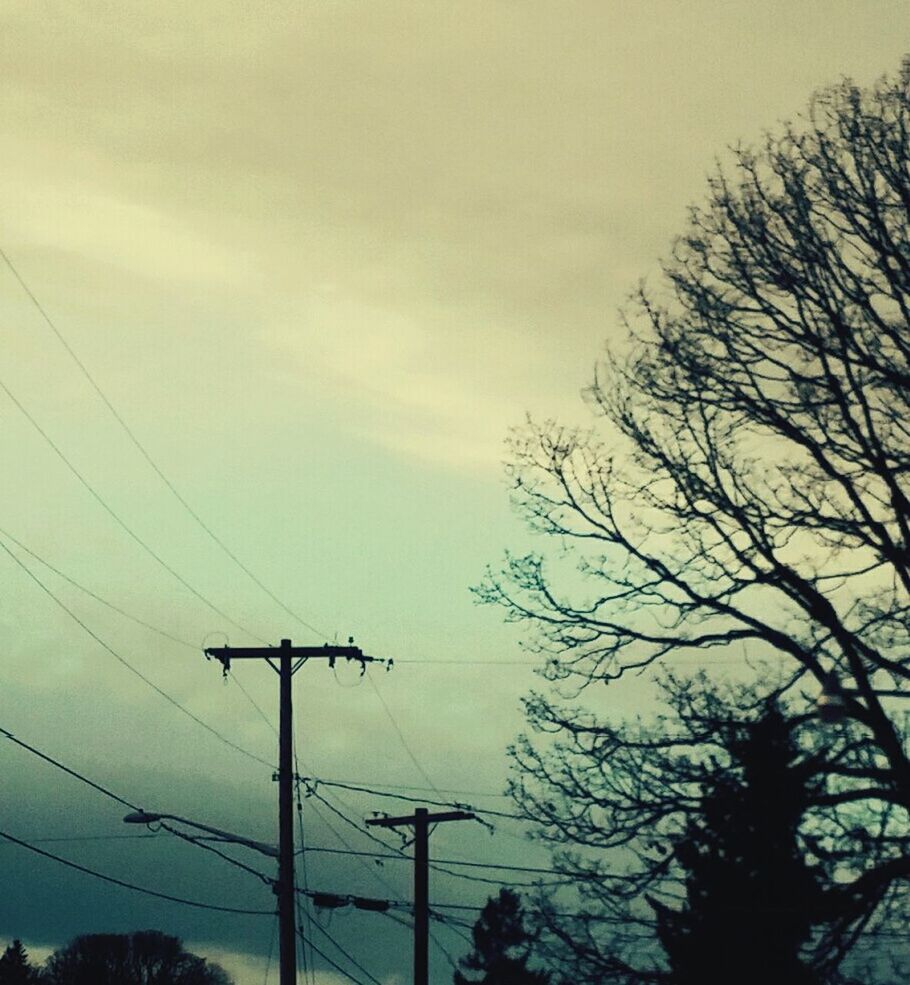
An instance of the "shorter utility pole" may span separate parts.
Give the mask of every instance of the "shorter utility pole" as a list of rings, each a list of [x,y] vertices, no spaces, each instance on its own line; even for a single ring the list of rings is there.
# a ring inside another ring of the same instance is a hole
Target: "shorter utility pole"
[[[473,813],[462,811],[454,811],[430,814],[426,808],[417,808],[412,816],[369,818],[365,824],[382,827],[412,826],[414,830],[414,966],[413,985],[428,985],[428,955],[430,910],[429,905],[429,825],[451,821],[476,819]]]
[[[294,872],[293,799],[294,772],[292,757],[293,728],[292,677],[308,659],[326,659],[333,668],[337,659],[353,660],[361,665],[361,671],[365,673],[366,663],[376,660],[352,645],[294,646],[289,639],[282,639],[279,647],[233,647],[205,648],[205,655],[218,659],[227,675],[232,661],[240,659],[265,660],[279,676],[279,768],[277,773],[279,810],[278,880],[276,888],[279,921],[279,967],[280,985],[297,985],[296,962],[296,892]]]

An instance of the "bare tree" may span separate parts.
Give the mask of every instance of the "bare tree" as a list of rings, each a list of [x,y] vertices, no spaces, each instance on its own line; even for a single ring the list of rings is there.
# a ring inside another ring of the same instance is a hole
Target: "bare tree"
[[[677,240],[658,289],[641,288],[627,313],[628,345],[599,365],[587,397],[606,425],[586,432],[531,422],[513,437],[511,466],[515,502],[533,529],[560,539],[564,557],[509,556],[504,571],[490,574],[477,594],[531,625],[551,679],[582,687],[693,652],[778,654],[790,659],[790,685],[829,695],[860,732],[866,752],[859,762],[829,762],[828,806],[856,804],[889,821],[889,832],[862,867],[849,873],[853,893],[869,907],[910,870],[904,838],[910,807],[910,764],[904,748],[900,697],[910,696],[910,507],[910,63],[865,91],[847,81],[816,95],[805,117],[769,136],[759,150],[740,147],[710,180],[706,205],[692,209],[687,231]],[[530,703],[532,724],[573,737],[574,722],[540,696]],[[574,570],[559,569],[567,555]]]

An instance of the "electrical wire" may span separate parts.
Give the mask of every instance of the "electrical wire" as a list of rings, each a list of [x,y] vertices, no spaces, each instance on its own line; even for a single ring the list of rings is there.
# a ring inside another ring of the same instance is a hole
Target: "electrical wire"
[[[329,964],[332,968],[357,985],[363,985],[363,982],[356,978],[346,971],[315,944],[311,942],[312,949]],[[370,975],[369,978],[373,985],[383,985],[377,979]]]
[[[321,924],[314,916],[313,925],[352,965],[372,983],[376,985],[382,984],[340,944]]]
[[[435,920],[444,926],[470,946],[474,946],[473,940],[464,933],[458,923],[445,915],[434,913],[431,909],[430,914],[431,918]]]
[[[361,853],[356,852],[351,848],[350,844],[344,837],[319,810],[315,803],[311,805],[314,811],[322,822],[348,850],[350,854],[357,856]],[[362,868],[369,872],[372,878],[376,880],[382,887],[393,894],[397,894],[398,890],[374,867],[370,866],[364,861],[358,858]],[[388,848],[383,842],[383,847]],[[347,819],[342,816],[344,820],[349,820]]]
[[[217,849],[205,839],[180,831],[162,820],[160,827],[176,837],[205,850],[215,855],[235,867],[255,876],[265,884],[271,887],[275,887],[275,880],[254,868]]]
[[[307,793],[308,797],[313,797],[334,813],[338,817],[365,837],[387,850],[394,849],[380,838],[374,835],[369,831],[363,828],[355,821],[349,817],[323,797],[317,791],[308,789]],[[403,852],[399,851],[400,855],[405,858],[409,858]]]
[[[328,638],[293,610],[268,588],[258,577],[227,545],[213,530],[183,496],[171,479],[167,476],[116,408],[65,337],[13,263],[8,254],[0,246],[0,255],[34,306],[133,445],[182,507],[196,523],[235,565],[246,574],[249,579],[287,614],[318,637]]]
[[[0,527],[0,537],[4,537],[43,566],[92,599],[115,613],[152,632],[197,653],[201,647],[173,634],[133,614],[88,588],[61,570],[7,531]],[[243,695],[276,736],[277,731],[269,718],[236,676],[236,672],[232,668],[228,673],[229,678],[234,682]]]
[[[224,744],[248,758],[271,769],[273,764],[236,744],[196,715],[165,691],[155,684],[98,635],[43,582],[0,538],[0,546],[15,563],[74,621],[96,642],[128,670],[173,706]]]
[[[268,985],[269,976],[270,972],[273,952],[279,922],[277,915],[275,921],[272,925],[269,941],[264,979],[264,985]]]
[[[433,932],[428,930],[428,937],[445,958],[453,970],[457,971],[458,970],[456,961],[448,950]]]
[[[141,813],[142,808],[120,796],[109,789],[33,746],[19,739],[7,730],[0,726],[0,734],[30,753],[81,782],[122,806]],[[175,836],[215,855],[234,866],[254,875],[267,885],[274,886],[274,880],[255,869],[221,851],[208,843],[201,837],[191,835],[171,826],[162,820],[160,824],[160,828]],[[139,838],[155,836],[153,832],[147,835],[112,835],[107,838]],[[75,841],[96,840],[92,838],[70,838],[66,839],[43,839],[47,841]]]
[[[445,794],[509,799],[510,795],[506,793],[493,791],[482,791],[440,787],[439,791]],[[398,784],[382,782],[378,785],[385,790],[404,790],[415,791],[428,790],[434,788],[413,784]],[[355,788],[368,786],[373,781],[350,780],[325,780],[316,776],[315,779],[328,783],[347,784]]]
[[[435,860],[442,864],[496,870],[500,870],[565,876],[570,878],[577,877],[578,873],[560,869],[502,864],[444,858]],[[309,846],[306,850],[310,853],[348,854],[398,861],[408,861],[411,857],[392,853],[385,853],[345,850],[314,846]]]
[[[424,799],[340,781],[332,781],[313,777],[308,779],[315,783],[330,787],[344,789],[402,801],[412,803],[459,808],[481,814],[516,820],[525,821],[528,819],[518,814],[485,808],[478,808],[470,804],[454,801]]]
[[[308,876],[306,860],[306,844],[301,794],[300,790],[301,782],[297,749],[297,739],[296,731],[293,736],[294,774],[294,792],[298,831],[298,838],[300,845],[299,853],[301,857],[301,870],[303,877],[303,900],[296,903],[298,912],[302,912],[307,931],[306,938],[303,934],[303,927],[299,926],[303,960],[302,964],[305,981],[309,972],[311,985],[315,985],[315,972],[312,959],[312,947],[308,957],[307,952],[308,941],[312,936],[312,922],[309,910],[309,893]]]
[[[200,647],[144,620],[125,610],[96,593],[59,569],[4,529],[0,527],[0,536],[5,538],[53,573],[92,599],[123,617],[160,636],[187,648],[191,649],[198,653]]]
[[[453,871],[446,868],[438,860],[428,863],[431,869],[457,879],[489,885],[500,886],[508,885],[514,888],[540,888],[547,886],[565,885],[573,880],[544,883],[538,882],[519,882],[515,881],[507,882],[503,880],[489,878]],[[310,787],[308,793],[322,802],[340,818],[366,836],[387,848],[391,847],[361,828],[355,821],[325,800]],[[402,858],[409,861],[414,861],[400,850],[399,852],[390,856],[394,858]]]
[[[371,674],[367,674],[367,677],[391,724],[399,739],[403,749],[420,775],[438,796],[443,796],[416,757],[409,745],[391,710],[382,695]]]
[[[140,811],[141,808],[96,782],[31,745],[18,738],[12,733],[0,726],[0,734],[20,747],[94,789],[110,799],[134,811]]]
[[[192,900],[163,893],[101,873],[41,849],[0,829],[0,836],[8,841],[40,856],[57,862],[67,867],[114,885],[160,899],[192,907],[220,912],[247,915],[274,915],[275,910],[258,910],[224,906]]]
[[[277,739],[279,734],[272,721],[250,694],[237,677],[233,667],[226,672],[227,678],[235,684],[250,704],[255,710]]]
[[[4,381],[0,378],[0,388],[40,435],[68,469],[122,530],[168,573],[208,608],[237,629],[259,642],[266,642],[236,621],[205,596],[182,576],[130,527],[64,453],[25,406],[13,393]]]
[[[92,836],[68,836],[32,838],[31,843],[36,844],[94,842],[120,840],[152,840],[160,838],[159,834],[155,832],[150,832],[145,834],[112,834]]]

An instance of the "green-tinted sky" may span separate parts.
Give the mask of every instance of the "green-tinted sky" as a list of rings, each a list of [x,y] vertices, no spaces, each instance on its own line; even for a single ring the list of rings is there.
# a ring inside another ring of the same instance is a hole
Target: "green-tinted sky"
[[[0,244],[136,435],[197,511],[285,602],[329,638],[353,635],[366,650],[401,662],[375,683],[423,768],[440,788],[497,790],[506,772],[504,747],[520,726],[519,698],[534,681],[499,614],[473,607],[467,589],[519,534],[499,470],[505,432],[528,412],[584,420],[578,394],[604,339],[619,337],[616,310],[639,277],[653,273],[722,148],[800,112],[812,90],[848,73],[864,84],[899,64],[910,24],[907,0],[657,0],[263,3],[5,2],[0,7]],[[222,746],[141,683],[87,636],[4,553],[0,559],[0,725],[148,807],[171,810],[268,839],[274,836],[269,771]],[[318,640],[262,595],[187,516],[136,452],[8,270],[0,270],[0,378],[117,514],[203,595],[266,639]],[[0,395],[2,529],[107,599],[195,644],[245,638],[180,586],[113,522],[4,393]],[[261,980],[272,922],[199,915],[109,890],[7,847],[0,933],[51,947],[79,931],[159,926],[228,957],[242,985]],[[297,679],[301,750],[310,769],[326,777],[423,784],[370,684],[311,665]],[[268,759],[272,735],[243,694],[189,648],[168,643],[105,611],[46,570],[35,571],[96,633],[190,710]],[[2,829],[24,838],[121,833],[120,810],[13,747],[4,745]],[[268,890],[192,851],[164,840],[55,843],[58,853],[169,893],[269,906]],[[332,928],[380,977],[408,976],[407,934],[380,916],[335,916]],[[309,880],[320,888],[408,896],[407,868],[385,866],[386,887],[348,860],[313,860]],[[463,829],[436,832],[435,852],[514,862],[524,851],[506,825],[496,837]],[[266,668],[248,668],[240,681],[271,716],[275,681]],[[436,898],[483,900],[485,890],[437,877]],[[339,844],[311,811],[311,842]],[[351,796],[354,817],[391,803]],[[633,710],[633,692],[615,692],[616,712]],[[420,667],[431,659],[504,662]]]

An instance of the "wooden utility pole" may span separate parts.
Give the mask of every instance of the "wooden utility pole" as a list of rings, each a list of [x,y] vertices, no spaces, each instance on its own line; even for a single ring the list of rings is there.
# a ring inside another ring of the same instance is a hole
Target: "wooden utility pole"
[[[279,788],[279,868],[276,892],[278,900],[280,985],[296,985],[296,895],[294,871],[293,798],[294,769],[293,762],[293,726],[292,677],[307,659],[328,659],[331,667],[338,658],[358,661],[363,667],[376,659],[365,655],[359,648],[352,646],[329,646],[309,647],[293,646],[289,639],[282,639],[279,647],[264,647],[242,648],[231,647],[207,648],[205,654],[220,661],[226,675],[233,659],[263,659],[278,673],[280,684],[279,746],[279,767],[277,776]]]
[[[473,812],[455,811],[430,814],[426,808],[417,808],[412,816],[371,818],[366,820],[366,824],[384,827],[412,826],[414,830],[414,964],[413,985],[428,985],[429,909],[429,825],[450,821],[475,819]]]

